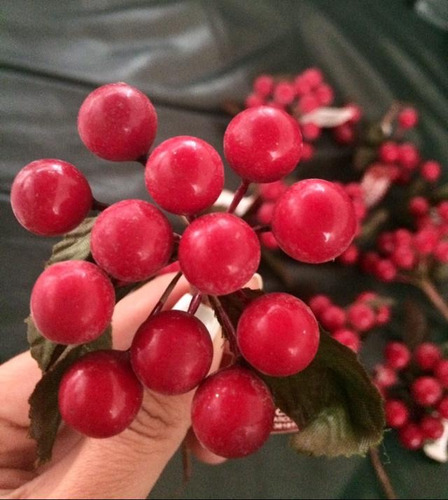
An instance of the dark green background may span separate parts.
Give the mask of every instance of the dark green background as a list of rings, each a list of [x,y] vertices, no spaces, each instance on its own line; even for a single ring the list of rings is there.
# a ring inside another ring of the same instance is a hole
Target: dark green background
[[[421,113],[421,124],[413,136],[425,157],[436,159],[448,167],[448,33],[414,13],[413,2],[394,0],[214,0],[168,1],[95,0],[87,1],[2,0],[0,7],[0,135],[1,139],[0,248],[0,360],[5,360],[27,348],[23,319],[27,316],[30,291],[55,240],[35,237],[23,230],[14,219],[9,206],[9,191],[14,176],[28,162],[43,157],[62,158],[75,164],[87,175],[96,197],[105,203],[131,197],[147,198],[140,166],[132,164],[113,164],[94,158],[83,146],[76,132],[76,112],[88,92],[100,84],[122,80],[138,87],[152,99],[158,111],[160,124],[156,144],[173,135],[196,135],[210,142],[222,153],[222,133],[229,119],[220,109],[226,99],[242,101],[250,89],[252,79],[261,72],[297,73],[310,66],[319,66],[336,91],[338,103],[353,100],[362,106],[368,119],[378,118],[395,98],[413,103]],[[314,459],[297,455],[287,447],[287,436],[275,436],[255,455],[214,468],[195,463],[193,479],[182,491],[180,457],[176,456],[151,494],[155,498],[383,498],[368,458]],[[447,465],[436,464],[420,454],[402,450],[392,435],[386,435],[381,455],[400,498],[448,498]],[[337,271],[332,266],[313,267],[285,265],[299,291],[334,293],[349,298],[374,284],[350,270]],[[348,159],[345,151],[325,144],[305,172],[319,176],[319,169],[329,165],[340,174]],[[367,346],[366,363],[373,361],[380,337]],[[445,333],[439,316],[430,315],[431,326]],[[280,285],[266,273],[267,288],[276,289]],[[228,172],[227,187],[234,188],[237,180]],[[414,294],[406,289],[396,289],[402,297]],[[438,4],[447,11],[445,0]]]

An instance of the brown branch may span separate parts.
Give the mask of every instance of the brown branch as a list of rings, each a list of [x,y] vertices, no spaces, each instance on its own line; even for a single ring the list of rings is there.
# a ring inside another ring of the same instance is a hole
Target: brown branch
[[[376,474],[379,481],[381,485],[385,495],[388,500],[394,500],[398,498],[391,483],[390,479],[381,461],[378,447],[372,447],[369,451],[370,458]]]

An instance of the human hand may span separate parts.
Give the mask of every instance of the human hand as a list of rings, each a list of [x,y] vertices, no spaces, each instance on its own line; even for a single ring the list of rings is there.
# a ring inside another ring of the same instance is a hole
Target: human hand
[[[4,402],[0,409],[0,491],[4,498],[146,498],[170,459],[182,443],[190,427],[190,408],[194,391],[176,396],[165,396],[145,390],[142,407],[134,421],[123,433],[106,439],[95,439],[83,436],[64,425],[60,429],[54,448],[52,461],[35,470],[36,444],[28,435],[29,419],[28,399],[40,377],[41,373],[34,359],[26,351],[0,366],[0,399]],[[125,350],[129,347],[135,331],[146,318],[174,275],[168,274],[156,278],[138,290],[128,295],[116,305],[112,322],[114,348]],[[189,432],[187,443],[198,459],[211,464],[217,464],[225,460],[202,448]],[[165,307],[170,309],[184,295],[189,292],[189,284],[182,278],[170,295]],[[219,331],[214,340],[214,356],[211,371],[215,371],[220,365],[224,343]],[[259,277],[254,277],[248,285],[251,289],[260,287]]]

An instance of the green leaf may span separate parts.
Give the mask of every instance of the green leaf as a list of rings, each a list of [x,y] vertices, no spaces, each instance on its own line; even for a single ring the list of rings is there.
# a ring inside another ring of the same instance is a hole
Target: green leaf
[[[357,454],[365,455],[371,446],[375,446],[382,440],[385,423],[382,397],[374,385],[353,351],[330,337],[325,331],[321,330],[320,343],[317,355],[311,364],[303,371],[291,377],[269,377],[258,372],[250,366],[268,385],[274,397],[275,404],[298,425],[300,431],[291,438],[291,445],[296,451],[310,455],[333,457],[341,455],[348,456]],[[239,318],[247,303],[261,295],[261,291],[244,289],[244,294],[235,293],[219,297],[219,301],[235,329]]]
[[[319,350],[313,362],[303,371],[291,377],[270,377],[260,374],[272,391],[276,403],[281,410],[297,423],[300,431],[291,438],[291,445],[296,451],[310,455],[333,457],[338,456],[365,455],[371,447],[382,441],[385,423],[382,397],[354,353],[349,349],[330,337],[326,332],[321,331]]]
[[[29,399],[30,437],[37,441],[37,460],[39,465],[44,463],[51,459],[54,444],[59,428],[61,420],[58,404],[58,395],[59,385],[66,370],[78,359],[89,352],[102,349],[108,349],[112,347],[111,325],[108,327],[99,338],[89,343],[75,346],[62,346],[54,343],[55,349],[64,347],[57,360],[50,364],[40,380],[36,385]],[[46,360],[51,359],[52,355],[44,349],[42,357]],[[40,363],[45,364],[42,359]]]
[[[30,348],[31,355],[37,362],[40,368],[43,372],[47,371],[63,352],[67,347],[67,346],[54,343],[46,339],[37,328],[31,316],[30,316],[24,321],[27,325],[27,337]]]
[[[58,262],[69,260],[88,260],[90,257],[90,233],[96,219],[96,217],[86,217],[82,223],[73,230],[69,232],[57,243],[53,247],[52,254],[46,264],[48,266]]]

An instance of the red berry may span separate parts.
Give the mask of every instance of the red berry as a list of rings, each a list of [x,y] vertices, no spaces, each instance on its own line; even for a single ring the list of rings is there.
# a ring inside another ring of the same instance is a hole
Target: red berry
[[[346,329],[338,329],[331,334],[332,338],[333,338],[342,344],[351,349],[355,352],[359,352],[361,345],[361,341],[358,334],[352,330]]]
[[[338,258],[339,262],[346,265],[353,265],[358,261],[359,255],[359,249],[355,244],[351,244]]]
[[[396,371],[392,368],[388,366],[380,364],[377,364],[374,368],[374,380],[378,387],[385,388],[390,387],[396,384],[398,379]]]
[[[293,84],[289,82],[285,81],[281,81],[274,87],[273,97],[274,101],[279,104],[284,105],[288,105],[292,103],[295,97],[295,90]]]
[[[152,316],[140,326],[134,338],[130,349],[132,366],[137,376],[144,386],[159,393],[170,395],[186,393],[197,386],[206,376],[210,368],[213,356],[213,345],[209,334],[203,323],[193,315],[183,311],[169,310]]]
[[[448,359],[438,359],[440,360],[436,361],[432,367],[434,375],[436,378],[441,384],[444,389],[448,389]]]
[[[311,112],[318,108],[319,108],[320,104],[319,99],[313,93],[309,93],[302,96],[299,100],[297,107],[298,112],[302,114],[306,114]]]
[[[396,143],[391,141],[387,141],[382,143],[378,151],[379,161],[386,163],[394,163],[398,160],[399,152],[399,145]]]
[[[434,161],[430,160],[425,162],[421,165],[421,174],[423,178],[429,182],[434,182],[438,181],[440,177],[442,172],[442,168],[439,162]]]
[[[399,429],[399,439],[402,445],[407,449],[412,450],[416,450],[420,449],[423,445],[424,441],[424,437],[422,432],[417,424],[410,422]]]
[[[309,81],[300,74],[295,79],[293,84],[297,95],[299,97],[303,96],[307,94],[311,91],[311,86]]]
[[[261,372],[273,376],[289,376],[305,369],[315,357],[319,344],[319,326],[310,308],[303,302],[294,296],[284,293],[269,293],[254,300],[245,308],[239,320],[237,328],[237,338],[239,349],[246,360],[254,367]]]
[[[360,332],[364,332],[372,328],[375,326],[376,318],[375,312],[368,304],[362,303],[355,303],[349,307],[347,311],[347,320],[354,328]]]
[[[192,423],[193,429],[199,441],[205,448],[222,457],[235,458],[247,456],[260,448],[268,438],[272,429],[275,408],[272,397],[268,388],[263,381],[249,370],[239,367],[232,367],[220,371],[208,377],[199,386],[195,394],[192,405]]]
[[[311,298],[308,302],[309,302],[309,306],[315,315],[318,317],[323,313],[325,309],[326,309],[333,304],[332,303],[329,297],[323,294],[319,294],[312,297]]]
[[[315,179],[305,179],[294,184],[276,201],[272,222],[272,231],[283,251],[296,260],[309,263],[323,263],[334,259],[348,248],[355,235],[357,227],[357,221],[352,202],[346,193],[336,184],[325,180]]]
[[[315,140],[320,136],[321,132],[322,129],[317,125],[311,122],[310,122],[303,124],[301,127],[302,134],[305,141],[309,141],[311,142]]]
[[[418,366],[423,370],[429,371],[434,369],[437,364],[442,358],[442,352],[439,346],[431,342],[424,342],[416,347],[413,353],[413,357]]]
[[[378,307],[376,311],[376,321],[377,325],[383,325],[387,324],[390,320],[391,316],[390,308],[387,304],[383,304],[379,306]]]
[[[263,183],[258,186],[259,192],[264,201],[275,201],[287,190],[288,186],[283,180],[279,180],[271,183]]]
[[[420,196],[414,196],[409,202],[409,210],[411,214],[418,217],[426,215],[429,211],[430,205],[426,197]]]
[[[311,89],[318,87],[323,81],[323,76],[322,71],[318,68],[311,67],[303,71],[302,75],[301,75],[303,79],[307,81],[310,86]]]
[[[352,124],[347,122],[340,125],[338,125],[331,129],[332,130],[332,134],[334,138],[339,144],[344,145],[352,144],[355,139],[355,131]]]
[[[341,328],[345,325],[346,319],[346,314],[345,310],[338,306],[334,305],[330,305],[318,316],[324,328],[329,331],[333,331]]]
[[[246,109],[235,116],[230,122],[226,129],[224,136],[224,154],[231,168],[242,178],[249,181],[262,183],[277,181],[293,171],[300,159],[302,148],[302,138],[298,123],[288,114],[282,110],[267,106]]]
[[[420,430],[422,431],[424,439],[430,440],[434,440],[439,439],[442,435],[444,431],[444,427],[442,422],[441,422],[440,418],[430,415],[425,415],[420,422]]]
[[[220,157],[216,150],[208,143],[198,138],[187,136],[178,136],[165,141],[156,148],[150,155],[146,164],[145,175],[146,188],[155,201],[164,209],[174,214],[193,215],[198,213],[211,206],[221,193],[224,183],[224,168]]]
[[[422,406],[427,407],[433,406],[441,399],[442,395],[442,387],[440,383],[436,378],[428,376],[421,376],[414,380],[411,386],[411,392],[414,399],[416,403]]]
[[[139,90],[123,82],[104,85],[98,88],[89,94],[80,107],[78,118],[78,129],[80,137],[88,149],[101,158],[113,161],[121,161],[136,160],[146,155],[155,138],[157,129],[157,114],[150,100]]]
[[[179,260],[181,268],[189,282],[198,288],[201,292],[214,295],[220,295],[232,293],[245,285],[256,271],[260,261],[260,245],[257,235],[247,223],[237,216],[227,213],[211,213],[195,219],[187,228],[183,234],[179,246]]]
[[[11,189],[11,206],[14,214],[21,225],[34,234],[49,236],[60,235],[70,231],[80,224],[87,215],[92,205],[92,193],[88,181],[76,167],[65,161],[54,159],[42,159],[34,161],[22,168],[13,181]]]
[[[440,416],[446,419],[448,419],[448,396],[444,396],[439,402],[437,406],[437,411],[439,412]]]
[[[399,146],[398,159],[398,163],[406,169],[411,170],[415,169],[418,165],[420,161],[420,155],[418,150],[416,146],[412,143],[403,143]]]
[[[307,142],[304,142],[303,144],[302,155],[301,161],[307,161],[311,159],[314,155],[315,149],[313,145]]]
[[[115,303],[115,294],[114,289],[110,281],[101,269],[89,262],[77,260],[70,260],[53,264],[45,269],[38,278],[33,287],[30,301],[31,315],[38,330],[48,339],[56,343],[65,344],[79,344],[92,341],[101,335],[106,328],[110,324]]]
[[[406,367],[409,363],[411,358],[411,353],[408,347],[404,343],[396,341],[391,341],[386,344],[384,351],[384,355],[387,365],[396,370],[401,370]]]
[[[274,87],[274,78],[270,75],[265,74],[259,76],[254,80],[253,87],[255,93],[264,98],[268,97],[273,91]]]
[[[256,215],[257,219],[257,220],[260,224],[267,225],[271,223],[274,206],[274,202],[266,202],[268,203],[263,203],[258,210]]]
[[[328,106],[333,102],[334,98],[334,93],[332,88],[327,84],[321,84],[315,89],[314,93],[320,104],[320,105],[324,106]],[[352,121],[352,123],[356,123],[354,122]]]
[[[166,216],[152,204],[142,200],[131,199],[118,202],[110,206],[99,215],[93,227],[91,234],[91,252],[97,264],[113,277],[126,282],[136,282],[149,278],[167,264],[172,252],[173,244],[173,230]]]
[[[266,103],[263,97],[255,93],[252,93],[246,97],[244,104],[244,107],[247,108],[264,105]]]
[[[418,121],[418,112],[414,108],[410,107],[405,107],[407,108],[402,109],[398,115],[397,119],[400,127],[404,129],[409,129],[415,127]]]
[[[127,353],[119,351],[109,350],[92,352],[77,360],[63,376],[59,390],[59,406],[62,418],[69,425],[83,434],[95,438],[107,438],[122,432],[131,424],[141,406],[143,395],[143,388],[131,368]]]
[[[398,428],[404,426],[408,422],[409,416],[409,410],[405,403],[399,400],[390,399],[385,402],[385,416],[387,425],[393,428]]]

